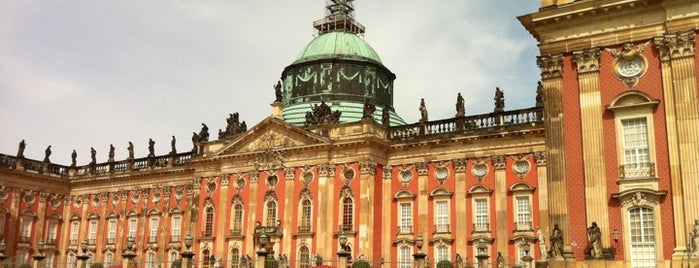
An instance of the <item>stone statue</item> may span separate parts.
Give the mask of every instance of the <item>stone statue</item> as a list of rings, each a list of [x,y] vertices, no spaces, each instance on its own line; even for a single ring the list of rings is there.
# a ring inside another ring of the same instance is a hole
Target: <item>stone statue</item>
[[[314,105],[311,111],[306,113],[306,119],[305,126],[311,126],[323,124],[332,124],[339,123],[341,112],[339,111],[331,111],[331,108],[322,100],[320,105]]]
[[[602,250],[601,235],[601,231],[596,222],[592,222],[591,226],[587,228],[589,256],[593,258],[602,258]]]
[[[91,160],[90,165],[95,165],[96,163],[96,151],[92,146],[91,149]]]
[[[694,222],[693,231],[691,232],[692,236],[692,242],[691,240],[692,245],[692,249],[694,251],[690,253],[696,256],[699,254],[699,220],[695,219]]]
[[[550,239],[551,248],[549,252],[549,256],[552,257],[562,257],[563,243],[563,237],[562,232],[559,227],[558,224],[554,224],[554,226]]]
[[[422,98],[420,104],[419,109],[421,116],[421,118],[419,122],[424,124],[424,123],[428,122],[428,113],[427,109],[425,105],[424,98]]]
[[[365,100],[363,110],[362,120],[363,119],[369,118],[372,119],[374,118],[373,115],[375,113],[376,109],[375,105],[372,104],[367,101],[369,100]]]
[[[75,149],[72,151],[71,158],[71,166],[69,167],[76,167],[76,163],[77,153]]]
[[[18,149],[17,158],[24,158],[24,154],[23,153],[26,147],[26,144],[24,138],[19,144]]]
[[[52,152],[51,149],[51,145],[50,145],[46,148],[45,153],[45,157],[43,161],[45,163],[50,163],[50,159],[49,158]]]
[[[192,153],[197,153],[199,152],[199,148],[201,144],[200,137],[196,132],[193,132],[192,140],[193,146]]]
[[[315,259],[315,265],[318,266],[323,265],[323,260],[321,256],[316,254]]]
[[[502,252],[498,252],[498,255],[496,260],[498,268],[502,268],[505,267],[505,260],[501,253]]]
[[[463,259],[459,253],[456,253],[455,260],[455,267],[460,268],[464,267],[463,266]]]
[[[381,122],[383,126],[388,127],[390,126],[390,108],[387,104],[382,110],[382,113]]]
[[[148,157],[153,157],[155,156],[154,151],[154,146],[155,142],[151,139],[153,138],[149,138],[148,147],[149,152]]]
[[[108,155],[108,161],[110,162],[114,161],[115,152],[115,148],[112,143],[111,145],[110,143],[110,147]]]
[[[503,92],[498,88],[500,87],[496,87],[496,90],[494,99],[495,103],[495,107],[494,112],[504,112],[505,103],[504,102],[504,96]]]
[[[170,154],[174,154],[173,155],[177,153],[176,148],[176,139],[174,135],[172,136],[171,145],[171,149]]]
[[[541,81],[536,82],[538,83],[536,93],[536,102],[535,107],[544,107],[544,89],[543,85]]]
[[[457,97],[456,108],[456,117],[464,117],[465,115],[465,108],[464,99],[461,94],[462,93],[458,93]]]
[[[540,227],[537,227],[536,229],[538,238],[538,242],[540,250],[542,260],[546,260],[547,256],[547,248],[544,234]]]
[[[131,141],[129,141],[129,146],[127,147],[128,153],[128,158],[126,159],[130,160],[133,160],[134,158],[134,147]]]
[[[199,134],[199,141],[202,142],[207,142],[209,138],[209,134],[208,130],[209,130],[208,126],[206,124],[202,123],[202,127]]]
[[[280,81],[279,80],[275,86],[274,85],[276,100],[275,98],[275,102],[281,102],[283,98],[282,93],[282,86]]]
[[[219,130],[219,139],[230,136],[233,136],[241,133],[247,131],[247,127],[244,121],[241,123],[239,119],[239,114],[236,112],[237,113],[229,114],[229,118],[226,119],[227,123],[227,127],[226,127],[225,131]]]

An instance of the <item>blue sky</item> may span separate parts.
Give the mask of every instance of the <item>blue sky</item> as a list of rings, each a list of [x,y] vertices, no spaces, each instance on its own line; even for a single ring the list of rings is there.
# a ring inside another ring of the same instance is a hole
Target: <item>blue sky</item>
[[[136,157],[146,156],[148,138],[155,139],[156,154],[168,153],[172,134],[178,138],[178,151],[191,149],[191,132],[198,131],[203,121],[215,132],[226,125],[225,117],[237,111],[250,128],[272,113],[269,104],[274,100],[273,84],[279,79],[282,71],[314,37],[312,22],[323,17],[325,0],[205,1],[58,1],[0,1],[0,93],[0,153],[15,155],[20,139],[27,141],[26,157],[42,160],[46,146],[52,145],[52,162],[69,164],[72,150],[77,149],[79,165],[89,163],[90,146],[96,148],[98,162],[106,161],[109,144],[115,144],[117,160],[125,159],[128,141],[134,142]],[[535,41],[517,21],[516,16],[535,12],[541,2],[516,0],[445,0],[435,1],[413,0],[357,0],[355,4],[357,20],[368,28],[364,39],[377,51],[386,67],[396,74],[394,103],[397,112],[409,123],[417,122],[419,100],[424,97],[431,119],[452,118],[457,91],[465,96],[467,115],[492,112],[494,90],[497,85],[505,92],[507,110],[534,106],[536,83],[540,76],[535,61],[538,51]]]

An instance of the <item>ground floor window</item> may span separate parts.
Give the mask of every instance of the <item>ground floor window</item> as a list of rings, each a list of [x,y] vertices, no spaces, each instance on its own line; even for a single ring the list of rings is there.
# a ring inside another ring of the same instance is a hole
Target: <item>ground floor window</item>
[[[652,268],[656,267],[656,253],[653,210],[649,208],[641,207],[629,209],[629,227],[631,263],[633,268]]]

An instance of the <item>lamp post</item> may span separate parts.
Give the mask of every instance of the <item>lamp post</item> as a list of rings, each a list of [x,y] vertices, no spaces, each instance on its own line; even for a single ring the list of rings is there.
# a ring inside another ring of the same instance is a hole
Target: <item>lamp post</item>
[[[81,245],[81,249],[83,254],[76,257],[78,259],[79,263],[78,262],[78,267],[82,268],[86,268],[86,260],[90,258],[91,257],[87,254],[88,248],[88,240],[86,239],[82,241]]]
[[[420,233],[416,239],[415,244],[418,250],[418,252],[413,254],[413,256],[416,262],[416,268],[424,268],[425,266],[425,260],[427,256],[422,250],[422,248],[424,245],[424,240],[421,233]]]
[[[339,261],[339,267],[344,268],[348,266],[348,261],[351,254],[351,253],[346,250],[347,249],[347,245],[348,239],[345,234],[346,233],[342,232],[338,239],[339,241],[340,247],[337,253],[337,254]]]
[[[6,249],[6,244],[4,240],[5,239],[0,239],[0,263],[4,261],[7,257],[4,253]]]
[[[531,246],[526,238],[524,238],[523,236],[522,241],[520,246],[525,255],[520,257],[523,263],[525,268],[530,266],[530,264],[533,259],[533,257],[531,257],[529,253],[531,248]]]
[[[44,254],[44,243],[43,241],[39,241],[37,246],[38,252],[40,254],[34,254],[32,258],[33,258],[34,261],[33,266],[35,268],[39,268],[40,266],[39,267],[40,262],[44,260],[46,257]]]
[[[189,268],[191,265],[191,261],[194,255],[195,255],[193,251],[192,253],[191,247],[193,242],[193,237],[188,233],[185,238],[184,240],[185,246],[185,251],[181,252],[180,254],[183,260],[182,263],[182,267],[185,268]]]
[[[134,258],[135,258],[136,254],[135,250],[134,252],[135,246],[135,241],[134,237],[128,237],[127,239],[126,248],[123,252],[122,254],[123,262],[123,267],[127,268],[132,267]]]

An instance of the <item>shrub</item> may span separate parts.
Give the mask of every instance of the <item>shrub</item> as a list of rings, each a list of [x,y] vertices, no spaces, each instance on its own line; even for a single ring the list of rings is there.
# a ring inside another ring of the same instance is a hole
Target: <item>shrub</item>
[[[436,266],[438,268],[452,268],[455,266],[448,260],[442,260],[438,262]]]

